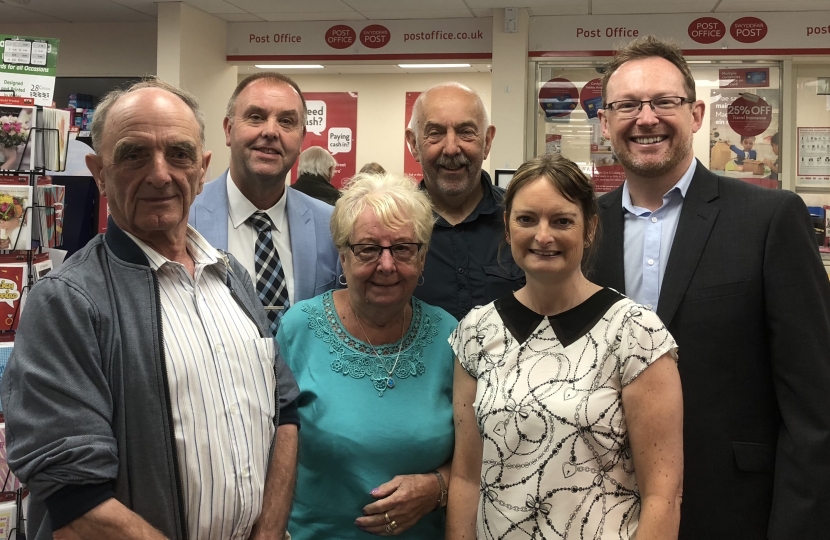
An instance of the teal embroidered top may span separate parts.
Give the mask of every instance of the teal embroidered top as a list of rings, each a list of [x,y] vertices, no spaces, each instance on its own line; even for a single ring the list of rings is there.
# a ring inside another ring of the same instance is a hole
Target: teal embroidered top
[[[453,353],[447,340],[458,322],[443,309],[412,299],[413,318],[401,341],[376,347],[379,359],[370,345],[349,334],[338,317],[330,292],[291,306],[282,319],[277,337],[282,356],[294,374],[300,389],[298,403],[301,422],[296,493],[288,530],[294,540],[373,539],[377,536],[362,531],[354,525],[364,506],[375,501],[369,491],[399,475],[429,473],[451,459],[454,441],[452,414]],[[401,538],[430,540],[444,536],[444,512],[431,512],[406,532],[396,536]],[[400,359],[394,364],[400,346]]]

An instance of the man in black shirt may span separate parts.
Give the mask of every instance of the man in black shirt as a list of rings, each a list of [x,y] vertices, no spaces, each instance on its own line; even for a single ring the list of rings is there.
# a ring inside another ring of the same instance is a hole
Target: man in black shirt
[[[503,198],[504,190],[493,185],[490,177],[481,167],[489,152],[496,128],[490,124],[483,102],[474,91],[458,83],[451,82],[437,85],[422,93],[414,104],[412,118],[406,134],[408,144],[415,158],[422,165],[424,177],[421,187],[427,190],[432,200],[437,219],[426,260],[423,284],[416,289],[415,296],[430,304],[440,306],[460,320],[475,306],[486,304],[521,287],[524,282],[523,272],[514,263],[509,247],[504,243]]]

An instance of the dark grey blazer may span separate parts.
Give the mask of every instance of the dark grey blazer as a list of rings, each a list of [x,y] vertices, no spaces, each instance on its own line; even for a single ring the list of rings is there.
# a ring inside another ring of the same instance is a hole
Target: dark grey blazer
[[[818,255],[814,231],[802,199],[792,192],[765,189],[712,174],[699,161],[683,206],[663,281],[657,312],[679,344],[679,368],[683,385],[685,471],[680,540],[791,539],[826,539],[830,533],[830,283]],[[600,198],[601,237],[592,281],[625,292],[622,188]]]

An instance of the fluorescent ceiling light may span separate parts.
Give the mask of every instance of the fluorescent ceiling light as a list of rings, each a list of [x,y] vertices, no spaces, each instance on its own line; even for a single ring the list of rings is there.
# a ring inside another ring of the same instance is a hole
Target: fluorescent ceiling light
[[[468,68],[472,65],[467,63],[449,64],[440,64],[436,63],[434,64],[398,64],[398,67],[406,69],[407,68]]]
[[[255,67],[263,69],[322,69],[325,67],[323,65],[315,64],[311,64],[307,65],[255,65]]]

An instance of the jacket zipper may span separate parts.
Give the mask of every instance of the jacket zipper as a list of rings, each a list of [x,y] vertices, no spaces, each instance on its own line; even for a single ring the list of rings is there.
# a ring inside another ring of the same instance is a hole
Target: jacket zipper
[[[171,441],[173,445],[173,450],[172,454],[174,471],[177,489],[177,499],[181,520],[181,532],[183,536],[183,540],[189,540],[189,535],[188,524],[182,495],[183,491],[175,439],[175,430],[172,412],[172,403],[169,386],[165,352],[164,347],[164,336],[162,322],[160,296],[160,287],[155,272],[152,272],[156,298],[156,303],[157,323],[160,337],[159,344],[164,387]]]

